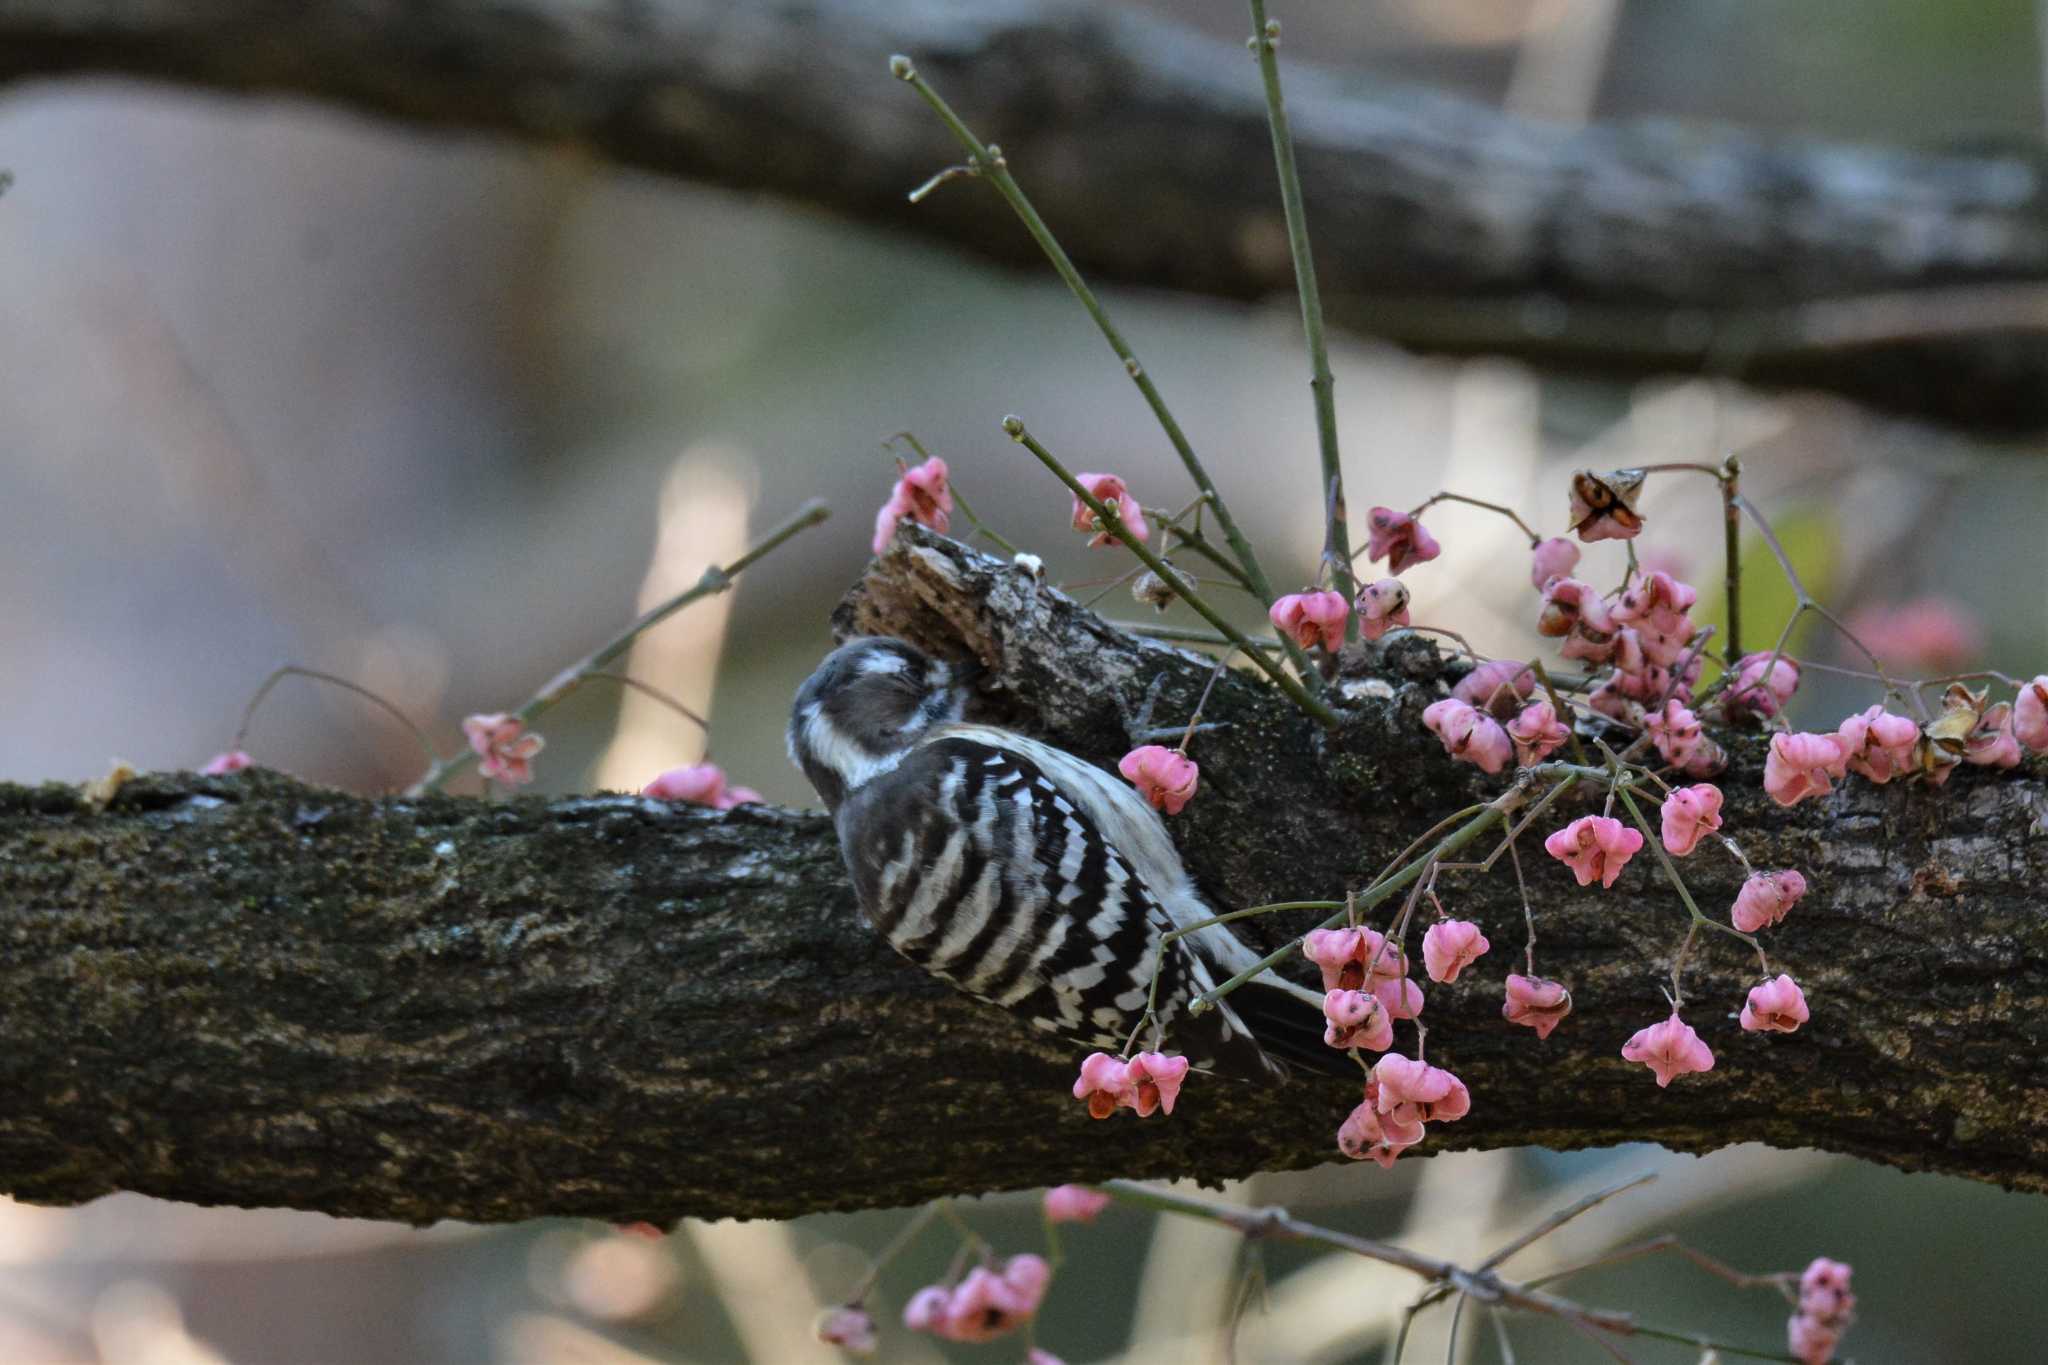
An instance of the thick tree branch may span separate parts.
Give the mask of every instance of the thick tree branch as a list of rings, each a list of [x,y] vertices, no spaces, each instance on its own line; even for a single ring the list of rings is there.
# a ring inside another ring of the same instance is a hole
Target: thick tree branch
[[[623,163],[788,196],[1016,263],[1036,264],[1035,249],[993,195],[959,184],[912,208],[902,196],[957,155],[921,103],[886,78],[887,54],[908,51],[984,137],[995,139],[1079,264],[1100,279],[1246,299],[1290,288],[1286,241],[1269,165],[1257,70],[1242,48],[1085,0],[997,0],[949,8],[881,0],[795,0],[738,6],[707,0],[372,0],[281,5],[258,0],[14,0],[0,7],[0,80],[105,70],[241,90],[299,92],[386,115],[582,142]],[[2048,162],[2033,148],[1941,156],[1653,126],[1567,130],[1518,121],[1462,99],[1376,88],[1307,68],[1286,77],[1330,320],[1426,349],[1513,352],[1550,365],[1740,373],[1765,382],[1835,388],[1886,407],[1985,428],[2036,428],[2048,420]]]
[[[934,1194],[1116,1175],[1225,1177],[1325,1162],[1357,1084],[1301,1079],[1277,1090],[1195,1078],[1171,1120],[1092,1122],[1065,1096],[1075,1059],[897,961],[858,921],[829,824],[821,816],[748,806],[723,814],[618,795],[559,801],[369,800],[254,771],[225,779],[162,774],[129,781],[102,810],[69,786],[0,789],[0,1188],[34,1201],[75,1202],[124,1188],[195,1202],[293,1206],[390,1219],[775,1215],[912,1202]],[[1483,924],[1497,947],[1474,977],[1429,991],[1430,1056],[1471,1083],[1473,1115],[1433,1129],[1425,1150],[1532,1143],[1561,1148],[1647,1139],[1694,1151],[1746,1140],[1818,1148],[2048,1190],[2048,838],[2048,790],[2038,776],[1958,774],[1945,791],[1852,782],[1832,799],[1784,813],[1759,798],[1760,745],[1737,737],[1728,825],[1761,864],[1804,868],[1815,888],[1771,940],[1806,985],[1815,1016],[1796,1036],[1746,1036],[1733,1023],[1755,959],[1717,940],[1688,973],[1691,1018],[1720,1056],[1716,1070],[1659,1090],[1617,1048],[1663,1008],[1656,986],[1684,920],[1646,858],[1610,893],[1579,890],[1547,857],[1525,856],[1543,935],[1539,963],[1574,987],[1578,1010],[1545,1044],[1499,1019],[1499,977],[1519,963],[1521,913],[1510,876],[1446,882],[1452,906]],[[1224,904],[1340,894],[1436,818],[1498,784],[1445,761],[1417,717],[1442,686],[1430,648],[1412,639],[1383,659],[1384,679],[1349,683],[1353,719],[1334,735],[1309,724],[1256,677],[1227,674],[1207,713],[1224,727],[1197,739],[1204,789],[1174,826],[1202,880]],[[1108,761],[1126,746],[1120,708],[1163,673],[1162,707],[1184,715],[1209,671],[1198,658],[1123,635],[1010,566],[909,528],[841,610],[844,629],[887,629],[984,666],[987,710]],[[1705,849],[1686,868],[1705,904],[1726,907],[1739,881],[1731,862]],[[1272,943],[1282,925],[1240,926]]]

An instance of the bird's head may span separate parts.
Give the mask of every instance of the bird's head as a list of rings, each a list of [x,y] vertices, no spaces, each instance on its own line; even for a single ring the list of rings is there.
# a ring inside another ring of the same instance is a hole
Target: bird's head
[[[901,641],[876,636],[852,639],[828,655],[796,694],[787,735],[789,754],[830,808],[836,809],[848,793],[896,764],[927,728],[960,718],[966,692],[956,669]]]

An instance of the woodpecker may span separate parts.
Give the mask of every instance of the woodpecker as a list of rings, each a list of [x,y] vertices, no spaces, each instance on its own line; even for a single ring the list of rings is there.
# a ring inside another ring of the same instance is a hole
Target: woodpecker
[[[789,754],[828,805],[864,918],[905,958],[964,992],[1020,1015],[1030,1027],[1085,1046],[1121,1053],[1151,1002],[1167,1047],[1187,1054],[1198,1068],[1253,1078],[1284,1079],[1288,1060],[1325,1072],[1346,1059],[1322,1043],[1319,994],[1266,971],[1199,1015],[1188,1011],[1193,996],[1256,964],[1260,957],[1222,925],[1206,926],[1159,949],[1165,933],[1213,918],[1158,814],[1124,781],[1072,754],[1014,731],[962,720],[968,689],[956,668],[896,639],[857,637],[830,654],[795,695],[788,732]]]

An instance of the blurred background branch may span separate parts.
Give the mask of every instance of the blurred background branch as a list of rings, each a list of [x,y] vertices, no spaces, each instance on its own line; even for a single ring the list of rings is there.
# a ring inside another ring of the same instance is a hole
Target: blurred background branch
[[[554,0],[270,4],[255,0],[17,0],[0,11],[0,80],[107,71],[238,90],[304,94],[374,113],[584,146],[623,164],[791,198],[1016,265],[1033,262],[1033,246],[990,196],[942,192],[913,208],[903,194],[952,160],[944,133],[887,78],[887,54],[908,50],[1003,150],[1081,266],[1101,280],[1249,300],[1290,287],[1286,234],[1261,165],[1267,136],[1257,82],[1243,47],[1131,9],[1055,0],[1012,0],[957,9],[860,0],[741,6],[689,0],[597,6]],[[1695,372],[1835,390],[1883,407],[1985,431],[2038,430],[2048,417],[2048,159],[2027,143],[1952,152],[1895,150],[1666,123],[1579,127],[1523,89],[1502,108],[1307,67],[1287,76],[1301,170],[1314,216],[1328,313],[1334,323],[1431,351],[1500,353],[1611,374]],[[1599,65],[1612,15],[1599,23],[1560,26],[1534,51],[1544,71]]]
[[[254,771],[228,780],[169,775],[133,779],[103,809],[73,787],[0,787],[0,1088],[0,1185],[36,1202],[77,1202],[123,1188],[194,1202],[289,1206],[389,1219],[777,1217],[1112,1175],[1227,1178],[1325,1163],[1357,1085],[1303,1080],[1280,1090],[1198,1079],[1170,1121],[1094,1123],[1066,1096],[1074,1058],[899,962],[858,920],[827,819],[760,806],[720,813],[619,795],[489,804],[443,798],[376,802]],[[1503,1025],[1491,979],[1431,991],[1432,1056],[1491,1099],[1428,1145],[1577,1147],[1647,1139],[1694,1152],[1746,1141],[1816,1147],[2040,1191],[2048,1186],[2048,1082],[2032,1059],[2048,1020],[2048,925],[2034,908],[2048,853],[2037,833],[2048,799],[2038,778],[1958,774],[1944,792],[1853,784],[1829,807],[1779,812],[1758,791],[1759,744],[1732,735],[1731,820],[1760,866],[1802,865],[1814,881],[1786,950],[1827,1023],[1787,1037],[1746,1035],[1711,1010],[1701,1020],[1721,1065],[1664,1092],[1616,1054],[1620,1041],[1664,1006],[1653,984],[1682,919],[1655,879],[1579,893],[1549,860],[1530,860],[1546,970],[1574,988],[1576,1013],[1547,1043]],[[1260,679],[1232,672],[1210,701],[1204,791],[1176,823],[1197,873],[1224,904],[1341,891],[1435,814],[1471,799],[1469,774],[1437,759],[1414,716],[1436,692],[1435,654],[1413,637],[1382,661],[1402,683],[1328,739]],[[984,706],[1100,758],[1124,746],[1119,700],[1162,675],[1161,704],[1186,709],[1208,678],[1207,660],[1123,634],[1013,567],[925,533],[908,531],[841,609],[842,629],[893,631],[985,665]],[[1692,972],[1694,996],[1738,1003],[1755,959],[1715,945]],[[1447,884],[1463,911],[1505,925],[1519,913],[1510,879]],[[1725,903],[1740,877],[1734,865],[1695,868],[1695,890]]]

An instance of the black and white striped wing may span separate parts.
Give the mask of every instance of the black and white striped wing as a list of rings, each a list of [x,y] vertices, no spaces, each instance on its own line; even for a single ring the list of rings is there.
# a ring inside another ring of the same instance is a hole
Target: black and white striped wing
[[[841,842],[864,913],[900,954],[957,987],[1024,1017],[1033,1027],[1093,1047],[1120,1051],[1144,1014],[1160,939],[1171,923],[1152,893],[1087,814],[1027,757],[966,738],[941,736],[911,749],[895,767],[863,784],[836,812]],[[1206,964],[1178,943],[1168,946],[1160,971],[1156,1008],[1169,1045],[1203,1065],[1250,1076],[1272,1076],[1274,1069],[1228,1007],[1190,1016],[1185,1007],[1192,994],[1213,984]]]

